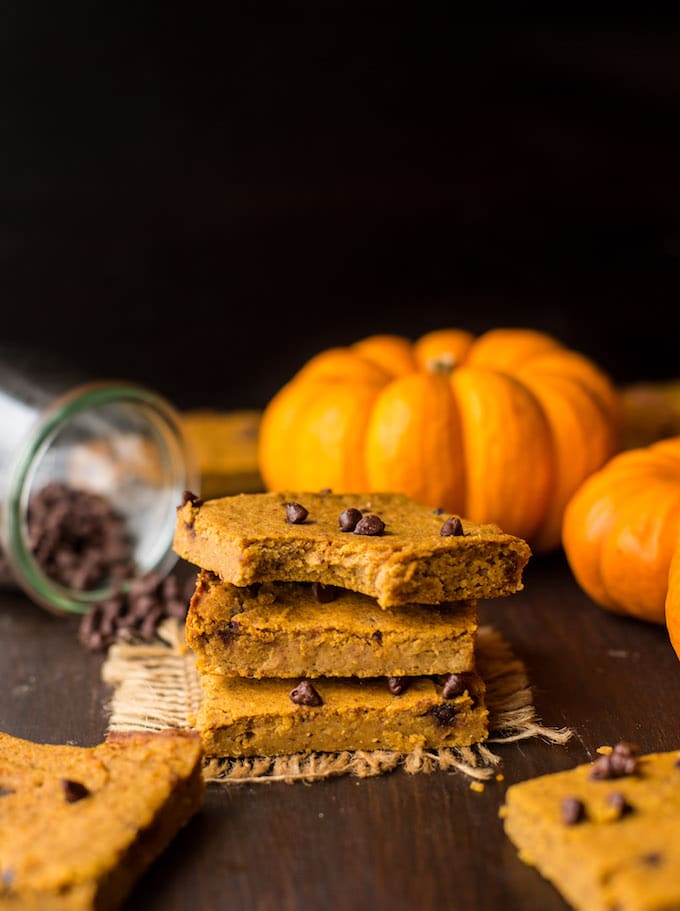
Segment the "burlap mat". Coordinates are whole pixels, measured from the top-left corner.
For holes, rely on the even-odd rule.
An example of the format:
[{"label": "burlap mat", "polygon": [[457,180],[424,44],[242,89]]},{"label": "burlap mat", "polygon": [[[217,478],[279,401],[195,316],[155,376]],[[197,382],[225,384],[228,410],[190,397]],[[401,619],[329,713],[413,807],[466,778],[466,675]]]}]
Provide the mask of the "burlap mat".
[{"label": "burlap mat", "polygon": [[[439,770],[456,771],[480,782],[497,775],[502,760],[489,745],[539,737],[554,744],[563,744],[574,734],[570,729],[546,727],[537,720],[525,667],[499,633],[488,626],[481,626],[477,638],[477,666],[486,684],[490,736],[486,741],[469,747],[434,750],[421,749],[405,754],[388,751],[365,751],[303,754],[242,759],[205,758],[204,780],[226,784],[310,781],[348,774],[362,779],[402,769],[409,774],[433,772]],[[116,644],[111,647],[102,668],[102,679],[114,689],[109,704],[108,731],[141,730],[157,731],[167,728],[188,728],[201,699],[201,685],[192,654],[183,643],[183,628],[176,620],[166,620],[159,630],[162,641],[156,644]]]}]

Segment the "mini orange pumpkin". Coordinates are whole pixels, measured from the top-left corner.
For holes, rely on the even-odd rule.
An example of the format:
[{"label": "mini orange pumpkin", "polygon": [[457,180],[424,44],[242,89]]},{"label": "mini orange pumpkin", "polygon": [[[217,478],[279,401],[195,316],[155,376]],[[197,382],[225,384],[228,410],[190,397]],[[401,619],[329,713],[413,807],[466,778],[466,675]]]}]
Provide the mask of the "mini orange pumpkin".
[{"label": "mini orange pumpkin", "polygon": [[671,561],[665,605],[665,620],[670,640],[676,654],[680,660],[680,543],[675,551]]},{"label": "mini orange pumpkin", "polygon": [[608,376],[592,360],[567,348],[550,335],[533,330],[496,328],[476,337],[460,328],[431,331],[414,342],[397,335],[373,335],[347,347],[327,349],[314,357],[271,399],[263,412],[259,438],[259,465],[266,489],[398,490],[425,504],[461,514],[479,523],[493,522],[527,540],[537,552],[559,547],[563,509],[577,485],[618,450],[619,396]]},{"label": "mini orange pumpkin", "polygon": [[[583,482],[566,507],[563,525],[563,546],[568,561],[578,583],[595,602],[606,609],[656,623],[664,623],[669,582],[669,569],[674,550],[680,541],[680,437],[674,437],[648,446],[621,452]],[[668,611],[673,617],[673,635],[677,636],[680,619],[680,593],[676,594],[674,588]],[[680,587],[680,567],[674,570],[675,587]]]}]

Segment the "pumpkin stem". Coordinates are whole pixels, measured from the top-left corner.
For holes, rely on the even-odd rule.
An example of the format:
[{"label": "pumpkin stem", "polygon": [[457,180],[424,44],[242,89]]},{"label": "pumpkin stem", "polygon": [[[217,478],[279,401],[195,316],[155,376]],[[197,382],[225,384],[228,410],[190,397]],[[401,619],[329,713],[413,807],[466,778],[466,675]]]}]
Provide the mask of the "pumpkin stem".
[{"label": "pumpkin stem", "polygon": [[452,373],[457,363],[457,358],[450,352],[444,352],[428,362],[428,371],[435,374],[449,375]]}]

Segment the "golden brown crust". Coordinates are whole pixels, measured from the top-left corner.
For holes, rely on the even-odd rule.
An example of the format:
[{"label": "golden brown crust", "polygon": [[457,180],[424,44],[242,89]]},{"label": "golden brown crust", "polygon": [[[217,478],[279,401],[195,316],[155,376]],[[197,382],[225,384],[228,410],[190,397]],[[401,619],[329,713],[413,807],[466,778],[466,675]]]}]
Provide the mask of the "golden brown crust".
[{"label": "golden brown crust", "polygon": [[170,731],[157,734],[142,732],[111,735],[104,743],[88,748],[67,745],[39,744],[0,733],[0,861],[4,892],[0,893],[0,908],[69,909],[118,909],[140,875],[200,808],[204,794],[201,741],[196,732]]},{"label": "golden brown crust", "polygon": [[485,683],[475,674],[469,674],[464,692],[455,698],[444,699],[440,681],[424,677],[412,678],[402,695],[392,695],[385,679],[330,678],[309,680],[322,701],[319,705],[298,705],[289,696],[298,681],[267,679],[227,678],[216,675],[202,675],[203,700],[196,719],[196,726],[203,738],[206,755],[222,757],[269,756],[302,752],[334,752],[348,750],[389,750],[409,752],[417,748],[434,748],[469,745],[486,739],[488,715],[484,701]]},{"label": "golden brown crust", "polygon": [[659,911],[680,906],[680,751],[643,755],[630,765],[631,773],[626,775],[623,760],[613,764],[625,773],[593,778],[611,766],[611,760],[604,758],[562,772],[541,776],[514,785],[507,789],[505,803],[501,810],[506,833],[517,848],[522,860],[533,866],[558,889],[572,906],[583,911],[603,911],[617,907],[638,911]]},{"label": "golden brown crust", "polygon": [[314,585],[301,583],[269,583],[242,588],[221,582],[213,573],[200,572],[186,621],[186,641],[196,654],[199,673],[219,673],[229,676],[270,677],[326,676],[347,677],[404,676],[458,672],[471,669],[474,662],[474,638],[478,623],[476,602],[460,602],[438,606],[409,605],[381,611],[374,599],[341,588],[317,594]]},{"label": "golden brown crust", "polygon": [[[401,494],[388,492],[339,494],[312,492],[271,492],[260,494],[246,494],[209,500],[197,507],[190,501],[178,510],[174,544],[175,551],[186,560],[218,574],[223,581],[242,586],[261,581],[318,582],[335,585],[375,597],[382,608],[412,603],[426,604],[500,597],[523,589],[522,573],[532,551],[524,540],[503,532],[495,525],[478,525],[462,519],[464,534],[444,536],[439,532],[447,518]],[[339,515],[349,506],[381,517],[385,524],[385,533],[373,536],[339,531]],[[298,502],[308,511],[308,518],[299,525],[287,522],[285,503]]]}]

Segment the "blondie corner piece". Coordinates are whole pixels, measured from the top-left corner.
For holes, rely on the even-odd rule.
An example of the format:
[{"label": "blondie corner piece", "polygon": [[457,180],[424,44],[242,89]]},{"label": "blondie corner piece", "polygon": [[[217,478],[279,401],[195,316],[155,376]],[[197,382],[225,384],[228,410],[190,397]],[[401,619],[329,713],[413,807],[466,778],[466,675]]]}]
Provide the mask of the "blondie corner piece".
[{"label": "blondie corner piece", "polygon": [[113,911],[121,907],[140,876],[200,808],[206,789],[202,775],[202,745],[196,732],[172,731],[157,733],[135,732],[111,735],[104,743],[88,748],[67,745],[39,744],[0,732],[0,908],[54,911]]},{"label": "blondie corner piece", "polygon": [[[492,525],[478,525],[421,505],[402,494],[389,492],[340,494],[317,492],[268,492],[186,503],[178,509],[174,543],[175,552],[187,561],[218,574],[223,581],[239,586],[266,581],[311,582],[340,586],[375,598],[383,608],[415,603],[428,604],[501,597],[523,589],[522,574],[532,552],[526,542]],[[346,518],[348,509],[361,513],[359,525]]]},{"label": "blondie corner piece", "polygon": [[595,762],[517,783],[508,788],[501,812],[506,834],[518,849],[520,858],[535,868],[556,887],[566,901],[580,911],[664,911],[680,907],[680,750],[637,757],[630,744],[622,743]]},{"label": "blondie corner piece", "polygon": [[299,753],[368,750],[390,750],[404,753],[419,748],[461,747],[481,742],[488,737],[488,713],[484,700],[484,683],[477,674],[465,675],[465,687],[450,698],[444,698],[442,683],[427,677],[412,678],[399,696],[391,693],[386,679],[324,678],[298,681],[265,678],[256,680],[210,675],[201,676],[203,699],[194,724],[202,737],[206,755],[219,758],[285,755]]},{"label": "blondie corner piece", "polygon": [[410,605],[382,611],[374,599],[348,590],[324,587],[317,583],[266,583],[244,587],[223,583],[212,572],[200,571],[187,616],[185,639],[196,655],[198,673],[215,673],[230,676],[263,677],[344,677],[411,676],[469,671],[474,667],[475,634],[478,626],[476,602],[464,602],[434,606]]}]

